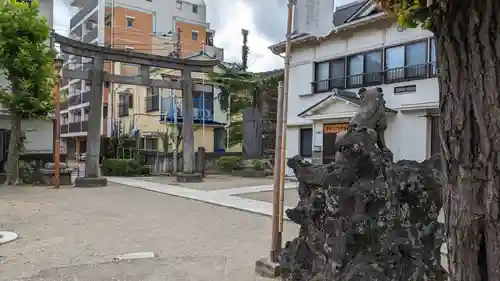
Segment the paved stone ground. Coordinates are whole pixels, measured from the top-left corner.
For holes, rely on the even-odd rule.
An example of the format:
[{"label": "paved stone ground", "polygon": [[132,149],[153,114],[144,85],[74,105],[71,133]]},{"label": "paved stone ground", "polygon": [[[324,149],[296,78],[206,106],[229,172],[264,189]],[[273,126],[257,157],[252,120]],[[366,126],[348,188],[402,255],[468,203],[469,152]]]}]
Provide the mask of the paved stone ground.
[{"label": "paved stone ground", "polygon": [[182,186],[188,188],[199,190],[204,190],[208,191],[243,187],[248,186],[269,185],[273,184],[273,178],[252,178],[236,177],[228,175],[208,175],[204,180],[203,184],[197,183],[181,183],[177,182],[175,177],[162,176],[152,177],[145,177],[141,179],[162,184],[177,185]]},{"label": "paved stone ground", "polygon": [[[239,197],[251,199],[268,202],[272,203],[273,199],[273,191],[267,191],[263,192],[249,193],[238,195],[238,197]],[[299,200],[299,196],[297,190],[295,189],[288,189],[284,191],[284,205],[293,207],[296,206]]]},{"label": "paved stone ground", "polygon": [[[271,217],[246,212],[128,187],[111,185],[107,188],[87,189],[67,188],[55,189],[19,187],[14,189],[0,187],[0,229],[20,233],[20,239],[0,246],[0,281],[22,280],[69,281],[79,280],[88,281],[120,280],[147,281],[179,280],[186,281],[232,281],[267,280],[254,274],[254,261],[268,254],[271,228]],[[158,253],[158,259],[110,262],[115,255],[150,251]],[[297,226],[285,221],[285,242],[298,232]]]}]

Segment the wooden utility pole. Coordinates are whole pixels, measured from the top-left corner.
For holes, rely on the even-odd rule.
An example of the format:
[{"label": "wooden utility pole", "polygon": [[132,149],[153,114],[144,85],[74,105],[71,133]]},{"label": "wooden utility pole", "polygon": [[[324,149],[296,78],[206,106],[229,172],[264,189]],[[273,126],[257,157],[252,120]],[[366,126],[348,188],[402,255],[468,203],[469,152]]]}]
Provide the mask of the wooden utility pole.
[{"label": "wooden utility pole", "polygon": [[286,43],[284,65],[284,80],[283,103],[283,120],[281,125],[282,127],[281,152],[280,185],[279,220],[280,218],[279,229],[279,235],[281,240],[283,229],[284,207],[284,188],[285,182],[286,160],[286,143],[288,104],[289,83],[290,71],[290,61],[292,28],[293,10],[294,5],[296,0],[288,0],[288,13],[287,24]]},{"label": "wooden utility pole", "polygon": [[278,106],[276,135],[275,176],[273,203],[273,224],[271,252],[271,261],[277,262],[282,245],[282,239],[284,210],[284,193],[285,177],[286,139],[288,91],[289,87],[290,58],[291,42],[291,34],[294,0],[289,0],[288,5],[287,31],[286,36],[286,48],[284,74],[284,85],[282,91],[278,91]]},{"label": "wooden utility pole", "polygon": [[53,91],[54,91],[54,97],[56,105],[55,112],[55,130],[54,161],[54,180],[55,188],[60,188],[60,146],[61,148],[60,140],[60,136],[61,102],[60,94],[61,82],[60,71],[63,64],[63,60],[57,57],[54,61],[54,69],[56,77],[55,78],[55,83]]},{"label": "wooden utility pole", "polygon": [[277,120],[276,132],[275,149],[276,153],[274,159],[274,179],[273,202],[272,230],[272,238],[270,256],[270,260],[275,263],[277,263],[282,242],[281,240],[282,238],[279,232],[279,226],[280,220],[279,218],[280,208],[279,204],[280,200],[280,186],[281,172],[280,174],[281,166],[281,153],[280,155],[282,144],[282,136],[283,128],[282,124],[283,120],[283,104],[284,86],[281,80],[278,87]]}]

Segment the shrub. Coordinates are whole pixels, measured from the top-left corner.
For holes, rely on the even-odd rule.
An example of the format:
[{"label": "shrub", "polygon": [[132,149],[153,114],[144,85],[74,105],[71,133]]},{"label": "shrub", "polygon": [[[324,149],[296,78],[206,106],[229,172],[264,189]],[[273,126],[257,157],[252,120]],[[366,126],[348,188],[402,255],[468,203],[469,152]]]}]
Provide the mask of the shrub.
[{"label": "shrub", "polygon": [[217,161],[217,165],[224,171],[230,172],[231,171],[238,168],[240,163],[241,163],[242,158],[239,156],[221,156]]},{"label": "shrub", "polygon": [[102,169],[104,176],[136,176],[142,174],[143,169],[139,162],[135,160],[125,159],[103,159]]},{"label": "shrub", "polygon": [[254,170],[258,171],[262,171],[265,170],[265,163],[261,160],[253,160],[252,162],[252,166]]},{"label": "shrub", "polygon": [[33,184],[35,180],[36,169],[35,165],[31,164],[24,164],[19,167],[19,178],[23,184]]}]

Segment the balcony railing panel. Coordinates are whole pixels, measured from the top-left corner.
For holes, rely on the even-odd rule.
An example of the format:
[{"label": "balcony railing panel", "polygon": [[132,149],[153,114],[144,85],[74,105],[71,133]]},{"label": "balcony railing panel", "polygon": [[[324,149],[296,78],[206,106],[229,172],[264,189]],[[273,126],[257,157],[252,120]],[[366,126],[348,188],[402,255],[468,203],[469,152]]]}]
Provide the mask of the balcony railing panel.
[{"label": "balcony railing panel", "polygon": [[88,121],[82,121],[81,124],[81,131],[83,132],[87,132],[88,130]]},{"label": "balcony railing panel", "polygon": [[70,21],[70,28],[72,28],[77,25],[80,21],[82,21],[85,16],[87,15],[98,6],[99,1],[97,0],[89,0],[88,4],[77,13]]},{"label": "balcony railing panel", "polygon": [[409,81],[434,77],[437,75],[437,67],[435,62],[431,63],[403,67],[399,68],[389,69],[383,72],[379,72],[365,73],[343,77],[334,78],[326,80],[315,81],[311,82],[312,90],[315,93],[319,93],[332,91],[334,89],[357,88],[385,84]]},{"label": "balcony railing panel", "polygon": [[69,133],[69,125],[67,124],[63,124],[65,125],[61,125],[60,129],[60,133],[62,134],[66,134]]},{"label": "balcony railing panel", "polygon": [[71,96],[68,99],[68,106],[74,106],[78,105],[82,103],[81,95],[79,94]]},{"label": "balcony railing panel", "polygon": [[81,96],[81,103],[83,103],[90,102],[91,94],[90,90],[83,92]]},{"label": "balcony railing panel", "polygon": [[82,123],[80,122],[72,122],[74,123],[69,123],[69,133],[77,133],[82,131]]},{"label": "balcony railing panel", "polygon": [[68,108],[68,103],[66,100],[65,102],[61,102],[60,105],[60,109],[63,110]]}]

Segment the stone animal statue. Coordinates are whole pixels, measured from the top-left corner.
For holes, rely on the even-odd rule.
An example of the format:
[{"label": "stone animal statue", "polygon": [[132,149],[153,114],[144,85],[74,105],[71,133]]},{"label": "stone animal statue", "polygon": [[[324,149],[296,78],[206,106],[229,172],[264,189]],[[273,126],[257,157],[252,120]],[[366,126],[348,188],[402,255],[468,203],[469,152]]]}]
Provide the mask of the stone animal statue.
[{"label": "stone animal statue", "polygon": [[373,129],[377,134],[377,144],[380,149],[387,149],[384,135],[387,125],[385,101],[383,97],[383,90],[379,87],[370,89],[362,88],[358,91],[361,101],[360,107],[356,115],[350,120],[348,131],[363,129]]}]

